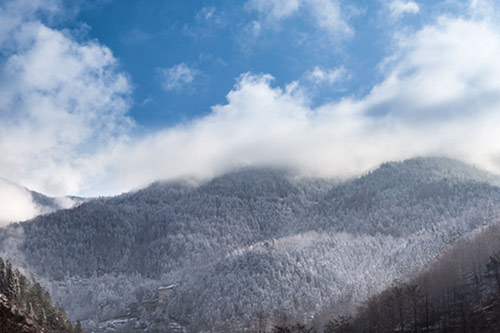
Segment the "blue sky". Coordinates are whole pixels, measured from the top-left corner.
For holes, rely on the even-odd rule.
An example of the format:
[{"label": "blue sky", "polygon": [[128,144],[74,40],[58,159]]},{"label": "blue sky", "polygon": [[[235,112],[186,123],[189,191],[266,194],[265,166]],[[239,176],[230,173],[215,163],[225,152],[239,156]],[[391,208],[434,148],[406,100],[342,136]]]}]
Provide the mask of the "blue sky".
[{"label": "blue sky", "polygon": [[[411,5],[397,15],[392,12],[389,1],[332,2],[339,12],[339,16],[326,19],[341,20],[349,27],[347,32],[340,27],[322,27],[316,14],[308,7],[325,5],[328,1],[321,1],[312,5],[297,0],[297,10],[282,14],[273,12],[273,6],[284,8],[295,1],[277,1],[275,5],[266,1],[152,1],[107,1],[84,6],[72,20],[62,22],[59,27],[84,30],[83,39],[94,39],[110,48],[120,64],[121,69],[129,75],[133,88],[133,103],[129,112],[136,122],[147,129],[167,126],[209,113],[211,106],[224,103],[226,94],[230,91],[239,75],[246,72],[271,74],[275,78],[274,85],[282,86],[295,80],[301,80],[311,86],[312,103],[318,104],[347,95],[364,95],[381,76],[377,66],[384,57],[391,55],[394,30],[417,30],[433,11],[448,9],[455,11],[457,6],[436,5],[436,1],[404,2]],[[327,72],[343,67],[343,73],[334,81],[310,82],[305,78],[315,67]],[[185,68],[186,73],[168,87],[164,83],[175,69]]]},{"label": "blue sky", "polygon": [[500,123],[500,32],[497,3],[486,0],[455,1],[405,0],[348,1],[344,0],[124,1],[2,0],[0,8],[0,177],[50,195],[110,195],[138,188],[158,179],[207,178],[243,166],[287,167],[304,176],[345,178],[359,175],[378,166],[382,162],[429,155],[443,155],[469,162],[494,172],[500,171],[500,137],[496,124]]}]

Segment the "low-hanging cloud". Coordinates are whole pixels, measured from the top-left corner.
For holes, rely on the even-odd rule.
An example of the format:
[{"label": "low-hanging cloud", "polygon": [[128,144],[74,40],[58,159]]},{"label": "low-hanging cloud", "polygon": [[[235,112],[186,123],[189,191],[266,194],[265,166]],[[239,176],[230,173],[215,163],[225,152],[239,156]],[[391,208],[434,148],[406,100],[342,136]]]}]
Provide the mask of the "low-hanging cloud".
[{"label": "low-hanging cloud", "polygon": [[34,202],[31,193],[27,190],[15,184],[0,178],[0,227],[1,227],[13,221],[23,221],[35,217],[43,212],[41,208]]}]

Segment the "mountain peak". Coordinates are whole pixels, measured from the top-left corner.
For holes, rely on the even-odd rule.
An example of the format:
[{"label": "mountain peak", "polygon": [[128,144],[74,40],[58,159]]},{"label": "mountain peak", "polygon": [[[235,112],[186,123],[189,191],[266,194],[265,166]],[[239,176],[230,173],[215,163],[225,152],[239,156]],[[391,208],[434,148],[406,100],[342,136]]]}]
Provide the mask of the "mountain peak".
[{"label": "mountain peak", "polygon": [[406,160],[399,162],[391,162],[383,163],[379,168],[363,177],[369,177],[385,175],[398,178],[405,177],[408,179],[414,179],[418,178],[420,181],[429,182],[445,180],[452,182],[463,182],[467,181],[480,182],[495,184],[500,184],[500,177],[458,160],[446,157],[433,156],[431,157],[419,157]]},{"label": "mountain peak", "polygon": [[207,192],[213,194],[220,194],[226,196],[231,195],[235,195],[239,197],[251,197],[275,195],[282,197],[288,196],[292,194],[297,193],[298,189],[290,180],[288,176],[289,173],[285,170],[270,168],[243,168],[214,178],[200,187],[200,192]]}]

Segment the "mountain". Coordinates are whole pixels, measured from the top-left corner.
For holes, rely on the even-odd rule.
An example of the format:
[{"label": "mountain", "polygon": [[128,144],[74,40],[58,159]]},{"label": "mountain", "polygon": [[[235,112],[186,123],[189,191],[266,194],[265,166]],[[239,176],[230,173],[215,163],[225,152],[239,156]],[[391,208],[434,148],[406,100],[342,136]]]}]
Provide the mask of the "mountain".
[{"label": "mountain", "polygon": [[157,182],[144,189],[114,197],[90,200],[72,209],[58,211],[0,229],[0,250],[34,273],[56,301],[63,305],[73,320],[81,320],[85,327],[94,331],[148,331],[188,330],[237,331],[267,329],[278,323],[301,321],[321,329],[336,314],[351,314],[366,300],[389,287],[396,280],[413,274],[432,262],[452,244],[498,222],[500,207],[500,178],[457,161],[435,157],[388,163],[361,177],[340,183],[329,180],[299,178],[283,170],[249,168],[226,174],[200,184],[185,182]]},{"label": "mountain", "polygon": [[339,231],[346,231],[352,233],[369,234],[380,233],[395,236],[409,236],[419,231],[428,230],[447,219],[455,218],[492,200],[496,202],[500,177],[489,174],[457,161],[444,158],[435,157],[433,158],[418,158],[402,162],[386,163],[374,171],[355,180],[347,182],[330,190],[316,208],[315,219],[327,227],[333,227]]}]

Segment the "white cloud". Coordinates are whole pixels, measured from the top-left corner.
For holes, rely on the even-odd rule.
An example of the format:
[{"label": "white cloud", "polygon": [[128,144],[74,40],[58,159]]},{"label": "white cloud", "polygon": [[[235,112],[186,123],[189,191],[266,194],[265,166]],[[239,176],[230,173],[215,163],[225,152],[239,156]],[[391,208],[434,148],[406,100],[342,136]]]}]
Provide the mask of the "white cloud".
[{"label": "white cloud", "polygon": [[389,9],[392,17],[397,18],[399,18],[405,14],[416,14],[419,12],[420,8],[418,4],[414,1],[394,0],[392,0],[389,4]]},{"label": "white cloud", "polygon": [[331,176],[342,176],[358,174],[388,160],[398,160],[424,155],[444,155],[461,159],[496,171],[500,170],[500,135],[497,128],[500,121],[500,65],[497,60],[500,56],[500,33],[496,27],[483,22],[443,18],[437,23],[399,40],[396,54],[385,62],[385,78],[363,98],[347,98],[311,110],[300,89],[272,87],[272,76],[244,74],[227,97],[227,104],[214,107],[211,114],[190,123],[161,131],[130,146],[121,146],[111,158],[114,173],[120,176],[115,181],[126,189],[141,183],[145,184],[159,178],[174,178],[188,175],[207,176],[243,165],[274,165],[291,167],[310,175]]},{"label": "white cloud", "polygon": [[354,30],[347,22],[347,15],[342,12],[339,0],[250,0],[245,4],[248,9],[257,11],[263,17],[267,24],[275,24],[284,19],[297,15],[308,15],[315,25],[322,30],[330,34],[330,37],[341,38],[346,38],[350,37],[354,34]]},{"label": "white cloud", "polygon": [[192,83],[198,72],[197,70],[188,66],[184,63],[181,63],[169,68],[160,68],[159,71],[162,77],[162,86],[164,90],[168,91],[175,90],[179,90]]},{"label": "white cloud", "polygon": [[58,0],[19,0],[17,1],[5,1],[0,6],[0,46],[4,46],[5,42],[10,40],[11,36],[16,28],[26,21],[33,19],[36,12],[42,11],[50,14],[58,11]]},{"label": "white cloud", "polygon": [[206,21],[207,21],[213,18],[216,10],[215,7],[211,6],[206,6],[202,8],[198,14],[200,18],[201,17]]},{"label": "white cloud", "polygon": [[324,83],[331,85],[345,78],[347,72],[344,67],[342,67],[331,69],[325,69],[315,65],[314,69],[306,73],[306,79],[312,82],[317,84]]},{"label": "white cloud", "polygon": [[196,13],[195,17],[199,24],[201,24],[221,26],[226,24],[224,17],[224,13],[221,11],[216,9],[216,7],[212,6],[204,6],[203,8]]},{"label": "white cloud", "polygon": [[[71,36],[49,28],[26,13],[36,11],[37,7],[30,7],[35,3],[43,7],[43,2],[25,2],[9,1],[0,6],[0,22],[10,22],[9,26],[2,24],[2,31],[9,31],[2,35],[1,45],[5,55],[0,62],[0,154],[2,158],[0,165],[0,176],[49,194],[59,194],[74,193],[82,189],[83,182],[99,173],[86,159],[117,141],[128,132],[132,122],[124,115],[128,108],[127,95],[130,90],[127,77],[114,69],[116,62],[109,49],[95,42],[81,43],[74,41]],[[25,12],[17,7],[24,3],[30,11]]]},{"label": "white cloud", "polygon": [[[500,55],[500,35],[498,30],[487,23],[443,18],[435,25],[426,27],[414,35],[400,41],[398,51],[387,65],[390,70],[389,74],[383,82],[375,87],[371,93],[363,102],[372,109],[383,109],[385,113],[402,116],[406,118],[425,117],[460,116],[465,113],[478,117],[483,110],[497,107],[500,96],[500,81],[497,77],[500,72],[500,66],[494,59]],[[391,102],[388,106],[387,101]]]},{"label": "white cloud", "polygon": [[354,29],[348,24],[346,14],[342,12],[339,0],[304,0],[309,7],[314,19],[318,26],[336,37],[346,38],[351,37],[354,33]]},{"label": "white cloud", "polygon": [[498,10],[498,5],[495,1],[491,0],[470,0],[469,5],[469,11],[471,16],[478,18],[487,20],[496,21],[499,13]]},{"label": "white cloud", "polygon": [[253,20],[250,24],[246,26],[247,34],[249,34],[254,37],[258,37],[260,35],[262,28],[261,24],[257,21]]},{"label": "white cloud", "polygon": [[42,213],[41,209],[36,204],[33,200],[31,193],[24,188],[0,178],[0,227],[4,226],[11,222],[22,221],[32,218]]},{"label": "white cloud", "polygon": [[276,20],[280,20],[288,17],[296,13],[299,8],[300,2],[299,0],[249,0],[246,5],[249,9],[258,11],[262,14],[268,19]]}]

